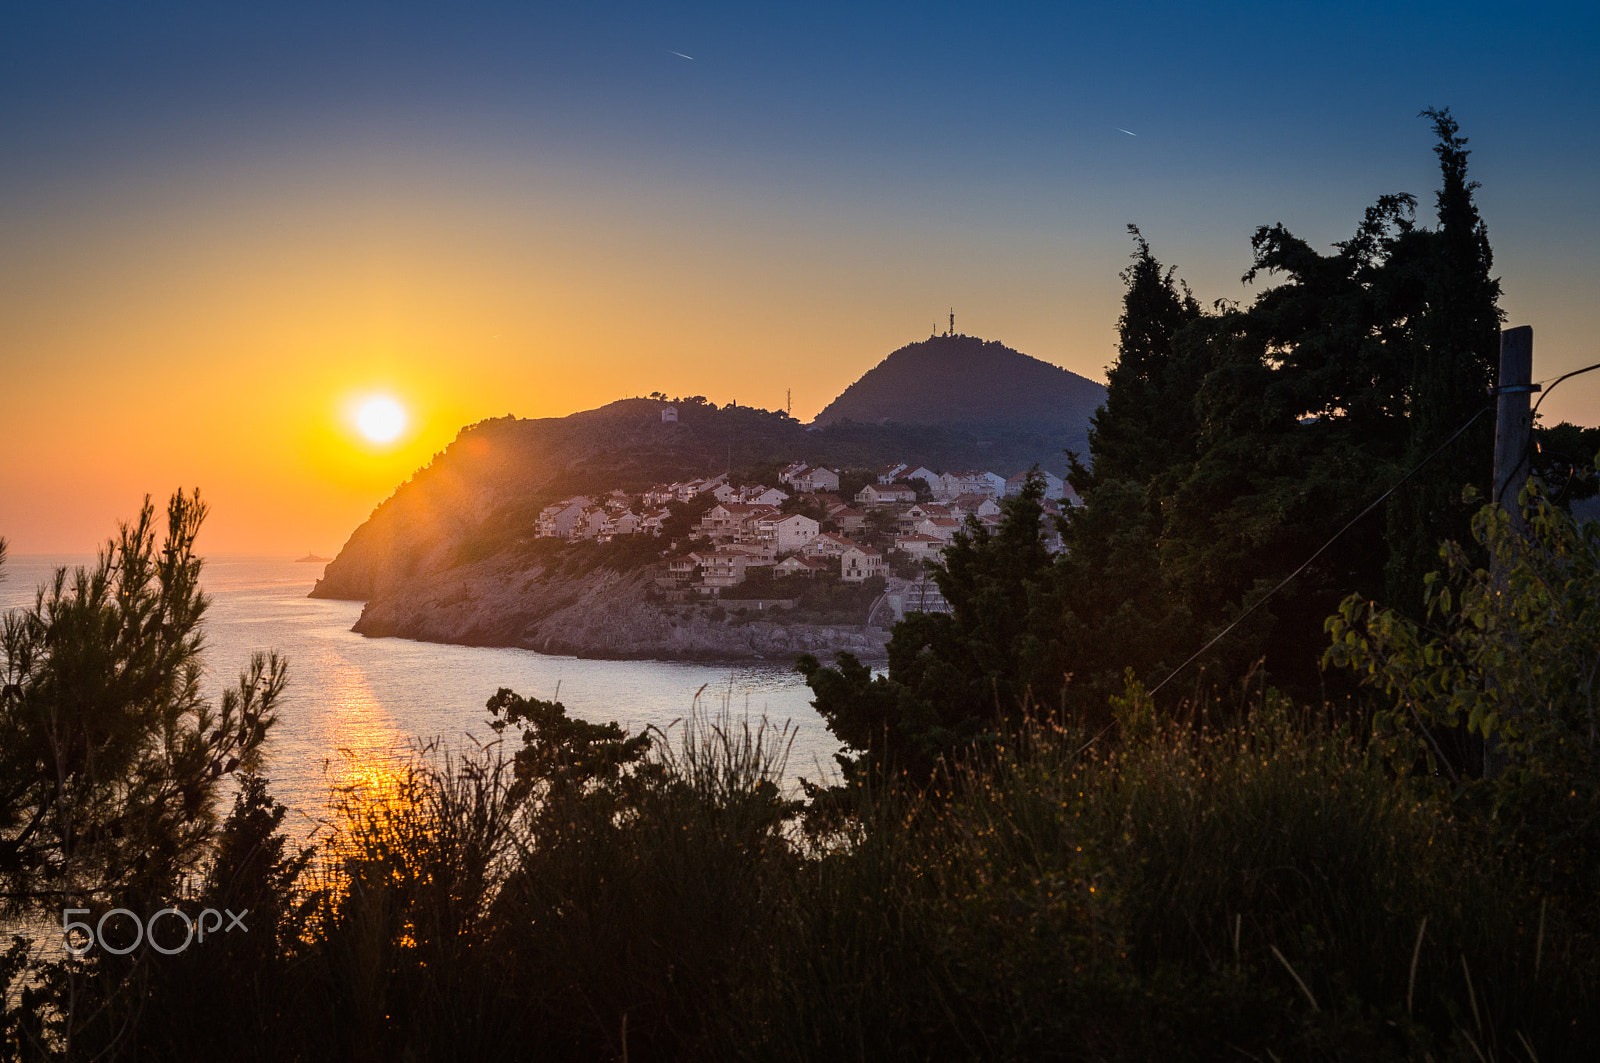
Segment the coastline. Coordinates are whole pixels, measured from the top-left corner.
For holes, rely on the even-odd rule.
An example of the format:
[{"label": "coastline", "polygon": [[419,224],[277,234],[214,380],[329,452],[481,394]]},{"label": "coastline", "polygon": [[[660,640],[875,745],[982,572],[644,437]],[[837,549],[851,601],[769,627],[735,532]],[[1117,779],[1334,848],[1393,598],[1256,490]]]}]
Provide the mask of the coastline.
[{"label": "coastline", "polygon": [[[712,663],[791,660],[804,652],[827,658],[842,650],[868,661],[886,660],[889,631],[865,625],[778,622],[741,615],[739,602],[669,603],[650,599],[650,582],[643,573],[622,573],[602,568],[576,575],[550,571],[537,562],[520,563],[495,558],[387,584],[366,600],[352,631],[370,638],[396,637],[450,645],[523,649],[595,660],[650,660]],[[362,601],[320,584],[309,596]]]}]

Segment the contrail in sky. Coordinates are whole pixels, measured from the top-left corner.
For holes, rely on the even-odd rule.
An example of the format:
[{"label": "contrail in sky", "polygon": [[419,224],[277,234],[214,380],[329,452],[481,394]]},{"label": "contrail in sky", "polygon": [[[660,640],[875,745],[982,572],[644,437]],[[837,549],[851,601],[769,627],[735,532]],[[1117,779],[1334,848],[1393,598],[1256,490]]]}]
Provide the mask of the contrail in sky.
[{"label": "contrail in sky", "polygon": [[1121,127],[1117,127],[1120,131],[1130,136],[1135,136],[1139,135]]},{"label": "contrail in sky", "polygon": [[675,51],[671,51],[671,53],[687,60],[693,61],[694,57],[686,55],[683,53]]}]

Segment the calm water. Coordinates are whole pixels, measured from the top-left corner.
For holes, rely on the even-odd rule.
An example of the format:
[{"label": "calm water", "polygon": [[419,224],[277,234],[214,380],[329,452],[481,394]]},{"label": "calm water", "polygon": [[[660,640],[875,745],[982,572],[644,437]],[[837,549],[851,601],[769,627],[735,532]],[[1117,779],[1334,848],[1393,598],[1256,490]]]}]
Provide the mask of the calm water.
[{"label": "calm water", "polygon": [[[829,768],[838,746],[812,707],[803,681],[782,663],[730,666],[640,661],[590,661],[523,650],[443,646],[398,639],[368,639],[349,631],[360,612],[360,603],[315,600],[305,597],[324,566],[269,558],[221,557],[207,561],[202,583],[213,601],[205,623],[208,694],[233,684],[255,650],[276,650],[289,660],[290,685],[279,706],[279,721],[267,740],[267,770],[274,794],[290,808],[302,832],[324,817],[330,787],[381,780],[416,739],[442,738],[447,744],[491,740],[484,703],[501,686],[544,699],[557,696],[574,716],[598,723],[614,720],[634,732],[651,724],[664,729],[690,711],[698,690],[704,707],[794,723],[797,733],[789,759],[789,774],[815,778]],[[0,610],[32,604],[34,589],[60,565],[88,564],[91,557],[21,556],[8,559],[0,583]]]}]

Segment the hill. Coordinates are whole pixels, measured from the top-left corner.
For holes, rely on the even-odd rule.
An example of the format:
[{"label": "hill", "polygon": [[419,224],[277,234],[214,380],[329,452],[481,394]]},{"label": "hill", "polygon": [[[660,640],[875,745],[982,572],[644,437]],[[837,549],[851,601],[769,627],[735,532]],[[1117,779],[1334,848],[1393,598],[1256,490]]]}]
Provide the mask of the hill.
[{"label": "hill", "polygon": [[1104,402],[1105,386],[1000,344],[971,336],[945,334],[899,348],[849,387],[819,414],[814,423],[826,426],[849,422],[869,424],[932,424],[972,433],[987,440],[1034,436],[1058,441],[1057,447],[1087,451],[1086,429],[1090,415]]},{"label": "hill", "polygon": [[472,425],[375,509],[342,548],[313,593],[318,597],[372,599],[423,575],[492,556],[526,535],[543,505],[574,494],[604,493],[614,488],[637,493],[655,484],[743,469],[774,467],[797,460],[839,468],[874,468],[895,460],[937,468],[992,467],[1009,475],[1037,462],[1057,466],[1061,456],[1055,441],[1020,435],[986,445],[968,433],[935,425],[868,425],[843,423],[824,430],[810,430],[784,413],[696,401],[678,401],[679,421],[662,423],[659,400],[627,399],[562,418],[529,419],[497,418]]},{"label": "hill", "polygon": [[[452,591],[490,602],[483,572],[522,572],[534,563],[526,556],[535,519],[544,505],[575,494],[599,495],[619,488],[633,495],[657,484],[741,470],[771,483],[778,467],[796,460],[841,469],[872,469],[897,460],[941,470],[985,468],[1008,476],[1036,464],[1063,472],[1062,447],[1083,445],[1089,407],[1078,417],[1043,408],[1079,378],[1004,347],[968,337],[952,337],[934,346],[934,363],[947,348],[949,360],[970,347],[988,359],[986,376],[997,397],[987,404],[960,395],[960,372],[930,373],[933,383],[912,393],[922,420],[872,422],[847,418],[808,427],[782,412],[711,403],[700,397],[673,400],[679,419],[663,422],[660,399],[627,399],[561,418],[487,420],[463,429],[452,443],[378,506],[328,565],[312,596],[368,601],[373,616],[364,631],[404,632],[447,641],[422,613],[433,613],[440,596],[422,592],[445,579],[472,585]],[[914,364],[926,342],[897,352],[828,407],[876,390],[886,365],[894,381],[909,350]],[[502,626],[476,615],[458,639],[510,638]],[[1043,394],[1026,403],[1015,397],[1028,387]],[[547,597],[561,590],[545,580],[536,592]],[[607,655],[625,654],[625,648],[606,647]]]}]

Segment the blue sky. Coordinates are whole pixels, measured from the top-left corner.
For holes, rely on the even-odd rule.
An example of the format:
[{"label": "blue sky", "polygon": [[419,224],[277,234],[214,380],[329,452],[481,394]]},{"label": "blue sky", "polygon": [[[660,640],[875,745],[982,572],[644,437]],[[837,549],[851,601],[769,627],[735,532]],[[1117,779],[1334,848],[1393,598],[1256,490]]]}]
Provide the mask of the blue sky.
[{"label": "blue sky", "polygon": [[[1249,235],[1278,221],[1321,247],[1345,237],[1378,194],[1416,192],[1427,216],[1438,175],[1422,107],[1450,106],[1466,135],[1511,323],[1535,326],[1537,378],[1600,360],[1600,206],[1594,190],[1600,167],[1600,6],[1591,4],[649,5],[642,4],[70,3],[8,5],[0,29],[0,348],[19,418],[60,388],[104,385],[105,399],[219,358],[256,373],[338,357],[339,344],[397,372],[423,358],[469,367],[483,385],[440,400],[429,445],[479,416],[558,414],[658,388],[774,407],[792,387],[796,413],[807,417],[894,347],[926,335],[954,305],[959,327],[1096,378],[1110,359],[1131,221],[1204,299],[1248,299]],[[1600,424],[1600,374],[1565,385],[1544,404],[1555,417]],[[495,368],[511,358],[544,368],[530,377]]]}]

